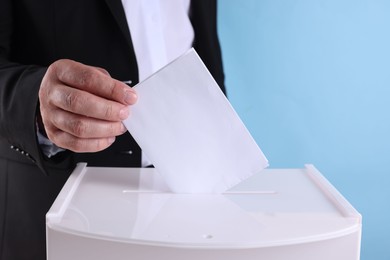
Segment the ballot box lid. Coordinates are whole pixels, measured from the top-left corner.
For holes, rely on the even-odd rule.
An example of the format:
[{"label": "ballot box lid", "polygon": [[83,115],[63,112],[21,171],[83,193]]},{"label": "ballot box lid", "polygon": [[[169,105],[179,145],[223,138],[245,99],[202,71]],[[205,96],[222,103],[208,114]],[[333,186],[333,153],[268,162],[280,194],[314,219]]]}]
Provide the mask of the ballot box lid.
[{"label": "ballot box lid", "polygon": [[300,169],[266,169],[254,175],[223,194],[179,194],[171,193],[158,172],[152,168],[117,168],[89,167],[84,163],[80,163],[71,175],[46,216],[47,228],[72,235],[127,243],[162,246],[193,248],[248,248],[276,246],[310,242],[341,237],[357,231],[361,228],[361,216],[353,207],[312,164]]}]

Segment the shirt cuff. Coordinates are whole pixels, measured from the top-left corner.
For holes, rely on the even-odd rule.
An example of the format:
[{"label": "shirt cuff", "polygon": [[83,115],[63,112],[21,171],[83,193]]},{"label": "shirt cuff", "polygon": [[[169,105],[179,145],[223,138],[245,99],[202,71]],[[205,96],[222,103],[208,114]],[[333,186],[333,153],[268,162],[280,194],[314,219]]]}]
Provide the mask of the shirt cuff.
[{"label": "shirt cuff", "polygon": [[66,150],[57,146],[47,138],[43,135],[40,132],[38,126],[37,127],[37,134],[38,142],[44,155],[50,158],[53,156],[54,156],[60,152],[62,152]]}]

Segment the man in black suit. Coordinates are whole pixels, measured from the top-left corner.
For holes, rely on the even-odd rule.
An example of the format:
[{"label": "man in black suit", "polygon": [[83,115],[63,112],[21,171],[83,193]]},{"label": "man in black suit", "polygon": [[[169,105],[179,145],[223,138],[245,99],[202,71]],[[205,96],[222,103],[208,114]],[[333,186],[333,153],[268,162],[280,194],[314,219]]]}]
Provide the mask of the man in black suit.
[{"label": "man in black suit", "polygon": [[[0,260],[26,259],[45,260],[45,215],[77,162],[83,161],[95,166],[126,167],[141,167],[141,150],[128,132],[126,133],[120,121],[128,116],[128,106],[137,101],[136,93],[123,82],[131,80],[133,85],[139,81],[138,65],[131,35],[121,0],[0,0]],[[193,45],[222,89],[224,78],[219,44],[216,29],[216,2],[209,0],[191,1],[189,16],[194,33]]]}]

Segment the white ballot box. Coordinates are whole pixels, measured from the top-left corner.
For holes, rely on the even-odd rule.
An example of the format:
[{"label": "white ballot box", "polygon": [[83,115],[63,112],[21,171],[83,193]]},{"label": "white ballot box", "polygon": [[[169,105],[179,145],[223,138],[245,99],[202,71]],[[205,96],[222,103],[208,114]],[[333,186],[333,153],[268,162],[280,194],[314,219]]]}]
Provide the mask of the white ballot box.
[{"label": "white ballot box", "polygon": [[301,169],[266,169],[254,175],[228,191],[221,194],[181,194],[171,193],[156,170],[151,168],[111,168],[89,167],[82,163],[77,166],[47,214],[47,246],[48,260],[142,260],[162,259],[177,260],[256,260],[260,259],[273,260],[358,260],[360,253],[361,229],[361,216],[348,202],[321,174],[313,165],[307,165]]}]

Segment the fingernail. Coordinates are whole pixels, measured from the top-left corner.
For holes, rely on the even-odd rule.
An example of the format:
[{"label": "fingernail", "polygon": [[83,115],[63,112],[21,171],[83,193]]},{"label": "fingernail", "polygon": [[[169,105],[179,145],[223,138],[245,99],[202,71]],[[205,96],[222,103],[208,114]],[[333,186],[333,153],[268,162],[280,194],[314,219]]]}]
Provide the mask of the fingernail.
[{"label": "fingernail", "polygon": [[121,120],[123,120],[127,118],[129,114],[129,110],[128,107],[125,107],[120,110],[120,114],[119,115]]},{"label": "fingernail", "polygon": [[137,99],[137,96],[135,92],[131,90],[126,90],[125,93],[125,100],[126,104],[130,105],[135,103]]}]

